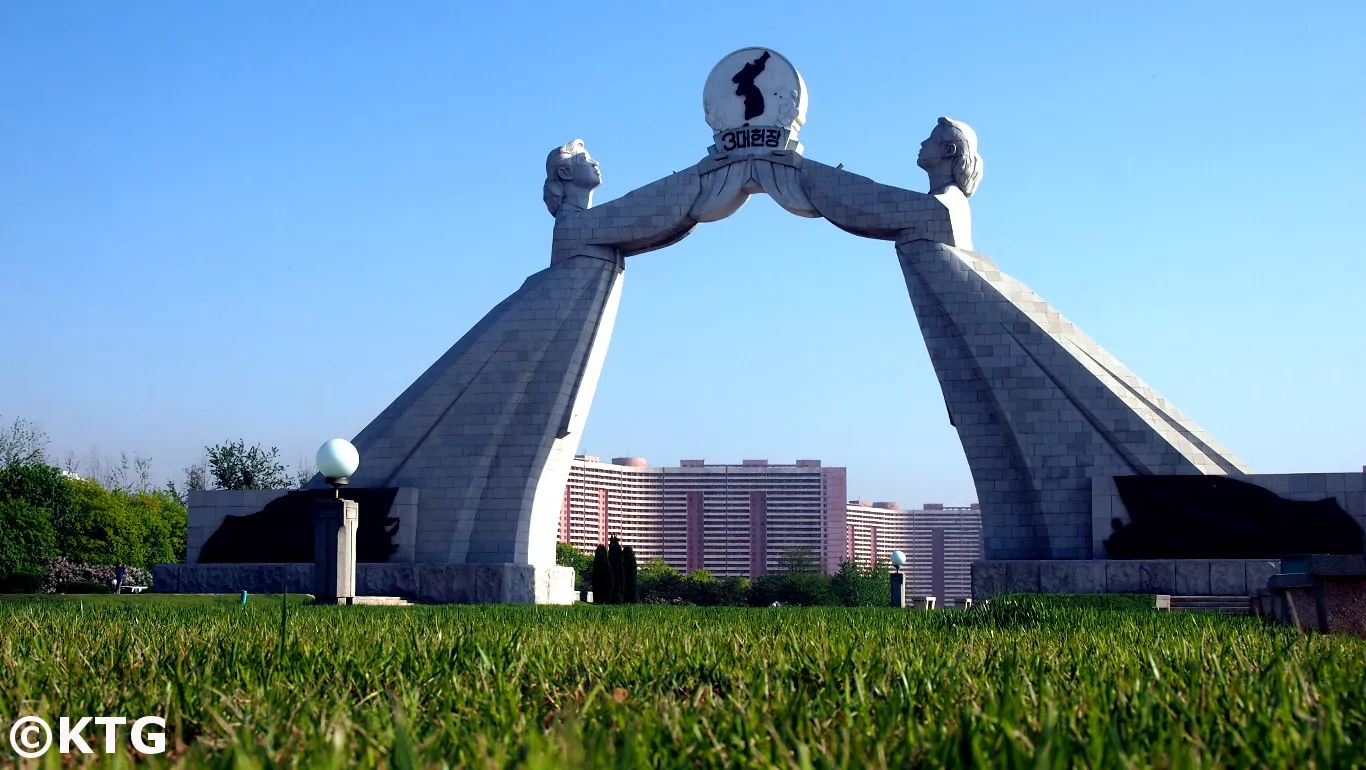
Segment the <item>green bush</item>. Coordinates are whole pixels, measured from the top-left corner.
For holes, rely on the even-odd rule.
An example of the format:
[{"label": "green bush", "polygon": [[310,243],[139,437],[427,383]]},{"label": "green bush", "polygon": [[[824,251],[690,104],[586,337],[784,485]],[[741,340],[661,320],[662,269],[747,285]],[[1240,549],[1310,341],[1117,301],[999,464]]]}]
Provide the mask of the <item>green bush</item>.
[{"label": "green bush", "polygon": [[733,576],[723,579],[720,583],[718,598],[718,604],[726,606],[747,606],[749,599],[749,595],[751,587],[748,578]]},{"label": "green bush", "polygon": [[887,563],[879,561],[870,566],[862,566],[852,561],[846,561],[841,564],[840,571],[830,578],[830,589],[833,601],[844,606],[864,606],[875,607],[888,606],[890,601],[890,573]]},{"label": "green bush", "polygon": [[803,572],[788,572],[784,573],[772,573],[761,576],[753,582],[750,593],[750,605],[755,606],[769,606],[775,602],[783,605],[804,606],[818,606],[835,604],[835,598],[831,590],[829,578],[823,574]]},{"label": "green bush", "polygon": [[675,599],[682,600],[680,587],[681,577],[664,559],[657,557],[640,566],[637,573],[637,582],[640,601],[653,604],[670,604]]},{"label": "green bush", "polygon": [[108,585],[92,581],[73,581],[71,582],[63,583],[57,586],[56,592],[63,594],[90,594],[111,593],[113,589]]},{"label": "green bush", "polygon": [[186,539],[187,513],[183,505],[168,492],[161,491],[132,494],[108,491],[94,482],[86,480],[68,480],[72,495],[71,513],[57,528],[57,546],[60,553],[74,562],[95,565],[120,563],[148,568],[158,563],[183,562]]},{"label": "green bush", "polygon": [[46,509],[34,506],[21,499],[0,500],[0,583],[9,587],[12,580],[25,585],[28,576],[37,576],[41,582],[42,561],[55,554],[56,540],[49,513]]},{"label": "green bush", "polygon": [[60,530],[72,515],[73,497],[71,485],[58,468],[41,464],[11,465],[0,469],[0,501],[17,501],[45,511],[54,533]]},{"label": "green bush", "polygon": [[564,542],[556,542],[556,566],[572,567],[576,572],[575,591],[591,590],[593,558],[577,550],[572,544]]},{"label": "green bush", "polygon": [[0,593],[38,593],[42,591],[46,575],[40,571],[31,572],[15,572],[0,580]]},{"label": "green bush", "polygon": [[94,565],[123,563],[131,567],[149,568],[158,563],[184,562],[187,536],[187,509],[175,495],[165,490],[133,492],[105,489],[97,481],[67,478],[60,469],[42,463],[12,464],[0,468],[0,584],[12,573],[42,573],[35,565],[48,556],[63,556],[76,563]]}]

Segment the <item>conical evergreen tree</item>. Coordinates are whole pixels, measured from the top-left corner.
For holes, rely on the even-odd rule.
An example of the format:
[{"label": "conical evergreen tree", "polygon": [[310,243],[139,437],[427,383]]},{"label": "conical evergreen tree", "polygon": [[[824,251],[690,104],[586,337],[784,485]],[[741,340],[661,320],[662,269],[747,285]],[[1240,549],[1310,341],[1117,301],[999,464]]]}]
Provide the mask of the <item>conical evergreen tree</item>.
[{"label": "conical evergreen tree", "polygon": [[612,572],[609,562],[609,556],[608,549],[600,543],[595,550],[592,569],[592,588],[594,595],[594,603],[599,604],[611,603],[611,598],[614,592]]},{"label": "conical evergreen tree", "polygon": [[636,557],[632,546],[625,546],[623,550],[624,564],[623,601],[627,603],[636,603],[639,599],[637,584],[637,575],[638,567]]},{"label": "conical evergreen tree", "polygon": [[623,592],[625,586],[624,557],[621,544],[617,537],[614,535],[610,537],[610,544],[608,548],[610,568],[613,586],[613,591],[610,602],[614,604],[624,603]]}]

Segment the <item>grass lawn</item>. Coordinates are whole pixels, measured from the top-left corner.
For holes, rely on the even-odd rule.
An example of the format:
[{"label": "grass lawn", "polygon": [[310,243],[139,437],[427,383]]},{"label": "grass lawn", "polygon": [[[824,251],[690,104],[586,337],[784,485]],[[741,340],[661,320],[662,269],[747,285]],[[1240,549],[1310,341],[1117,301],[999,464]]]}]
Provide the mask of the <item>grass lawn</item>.
[{"label": "grass lawn", "polygon": [[92,595],[0,598],[0,729],[20,714],[165,716],[170,751],[138,762],[187,767],[835,767],[980,766],[1019,767],[1352,766],[1366,763],[1366,640],[1308,635],[1248,618],[1150,611],[1151,596],[1093,606],[1094,600],[1015,597],[965,611],[816,608],[572,607],[311,607],[293,595],[283,646],[279,597],[252,596],[243,608],[237,596]]}]

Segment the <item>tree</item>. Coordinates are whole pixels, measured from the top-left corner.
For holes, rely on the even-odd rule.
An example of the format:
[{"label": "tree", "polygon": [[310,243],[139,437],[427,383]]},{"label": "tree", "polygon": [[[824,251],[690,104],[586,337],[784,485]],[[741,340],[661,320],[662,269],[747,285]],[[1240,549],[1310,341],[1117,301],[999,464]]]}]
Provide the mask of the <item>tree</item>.
[{"label": "tree", "polygon": [[834,600],[829,577],[818,573],[791,572],[789,573],[771,573],[763,575],[754,580],[749,593],[749,603],[753,606],[768,606],[775,602],[788,605],[811,606],[833,604]]},{"label": "tree", "polygon": [[60,527],[72,513],[73,499],[71,487],[59,469],[43,464],[27,464],[0,468],[0,500],[20,500],[36,508],[44,509],[55,527]]},{"label": "tree", "polygon": [[173,480],[167,480],[166,491],[175,496],[184,505],[188,505],[190,492],[203,490],[207,488],[207,461],[202,461],[196,464],[192,464],[184,468],[185,480],[183,488],[178,487]]},{"label": "tree", "polygon": [[676,598],[681,598],[680,587],[681,577],[663,558],[655,557],[640,567],[637,575],[638,595],[642,601],[652,602],[669,602]]},{"label": "tree", "polygon": [[702,606],[712,606],[719,603],[721,584],[707,569],[698,569],[688,574],[681,582],[682,599],[690,603]]},{"label": "tree", "polygon": [[141,565],[142,546],[147,536],[139,521],[130,514],[124,495],[112,493],[94,480],[69,480],[73,496],[71,515],[54,524],[59,553],[79,564],[99,565],[120,563]]},{"label": "tree", "polygon": [[624,559],[622,547],[617,537],[613,534],[609,541],[609,562],[612,578],[612,592],[609,603],[616,604],[623,603],[624,599],[625,578]]},{"label": "tree", "polygon": [[151,491],[151,475],[152,463],[151,459],[134,453],[131,459],[127,452],[121,452],[117,463],[100,461],[97,451],[92,447],[92,472],[89,477],[110,491],[130,493]]},{"label": "tree", "polygon": [[721,580],[718,600],[719,604],[730,606],[747,606],[751,589],[750,581],[746,577],[733,576]]},{"label": "tree", "polygon": [[285,465],[279,461],[279,450],[275,446],[265,451],[259,444],[247,449],[242,439],[235,442],[229,442],[205,448],[208,458],[208,467],[214,479],[215,488],[235,490],[244,489],[279,489],[288,488],[292,482],[287,474]]},{"label": "tree", "polygon": [[300,488],[305,487],[317,475],[317,471],[314,461],[301,452],[299,456],[298,464],[294,472],[296,484]]},{"label": "tree", "polygon": [[623,602],[628,603],[635,603],[639,600],[638,589],[638,571],[636,555],[631,545],[623,548],[624,573],[623,590]]},{"label": "tree", "polygon": [[142,547],[141,562],[127,562],[149,569],[160,563],[184,563],[186,556],[188,513],[184,504],[175,496],[162,489],[134,494],[129,500],[129,508],[133,518],[139,521],[139,528],[148,533]]},{"label": "tree", "polygon": [[77,564],[92,565],[125,564],[149,569],[157,563],[176,563],[185,560],[187,512],[178,499],[163,490],[132,494],[116,490],[107,490],[91,480],[67,480],[73,495],[71,515],[61,522],[54,522],[57,551]]},{"label": "tree", "polygon": [[841,564],[839,572],[830,579],[831,592],[835,601],[846,606],[886,606],[890,593],[890,575],[887,563],[879,560],[866,568],[851,560],[847,560]]},{"label": "tree", "polygon": [[0,468],[4,468],[42,464],[46,462],[46,448],[49,442],[48,437],[36,424],[22,418],[16,418],[10,427],[0,431]]},{"label": "tree", "polygon": [[611,603],[611,597],[614,591],[612,571],[609,561],[609,555],[607,547],[600,544],[595,551],[592,570],[592,585],[595,603],[604,604]]},{"label": "tree", "polygon": [[556,565],[572,567],[576,572],[575,590],[583,590],[592,583],[593,558],[581,552],[570,543],[556,542]]},{"label": "tree", "polygon": [[808,547],[793,547],[785,550],[779,557],[777,571],[784,573],[796,573],[817,574],[821,573],[821,560],[815,551]]},{"label": "tree", "polygon": [[0,585],[13,590],[35,591],[43,573],[43,560],[56,554],[55,535],[48,511],[18,499],[0,500]]}]

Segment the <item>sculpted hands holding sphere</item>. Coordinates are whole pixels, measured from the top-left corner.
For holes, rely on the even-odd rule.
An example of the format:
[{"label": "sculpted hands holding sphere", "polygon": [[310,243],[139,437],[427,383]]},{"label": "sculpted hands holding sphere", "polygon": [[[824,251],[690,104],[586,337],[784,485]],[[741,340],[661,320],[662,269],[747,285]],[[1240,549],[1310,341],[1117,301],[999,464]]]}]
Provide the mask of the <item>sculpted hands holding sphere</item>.
[{"label": "sculpted hands holding sphere", "polygon": [[886,185],[805,158],[797,136],[806,119],[807,97],[803,78],[785,58],[767,49],[741,49],[724,58],[713,70],[704,88],[704,110],[715,140],[706,157],[693,166],[594,209],[592,192],[602,183],[601,169],[579,138],[550,152],[543,198],[550,213],[556,217],[552,263],[578,256],[616,261],[678,242],[698,223],[723,219],[738,210],[753,193],[765,192],[784,208],[803,217],[824,217],[842,229],[866,237],[903,242],[927,240],[971,249],[970,216],[966,199],[976,191],[982,168],[975,132],[961,121],[941,117],[920,149],[917,163],[930,177],[930,193],[918,193]]}]

